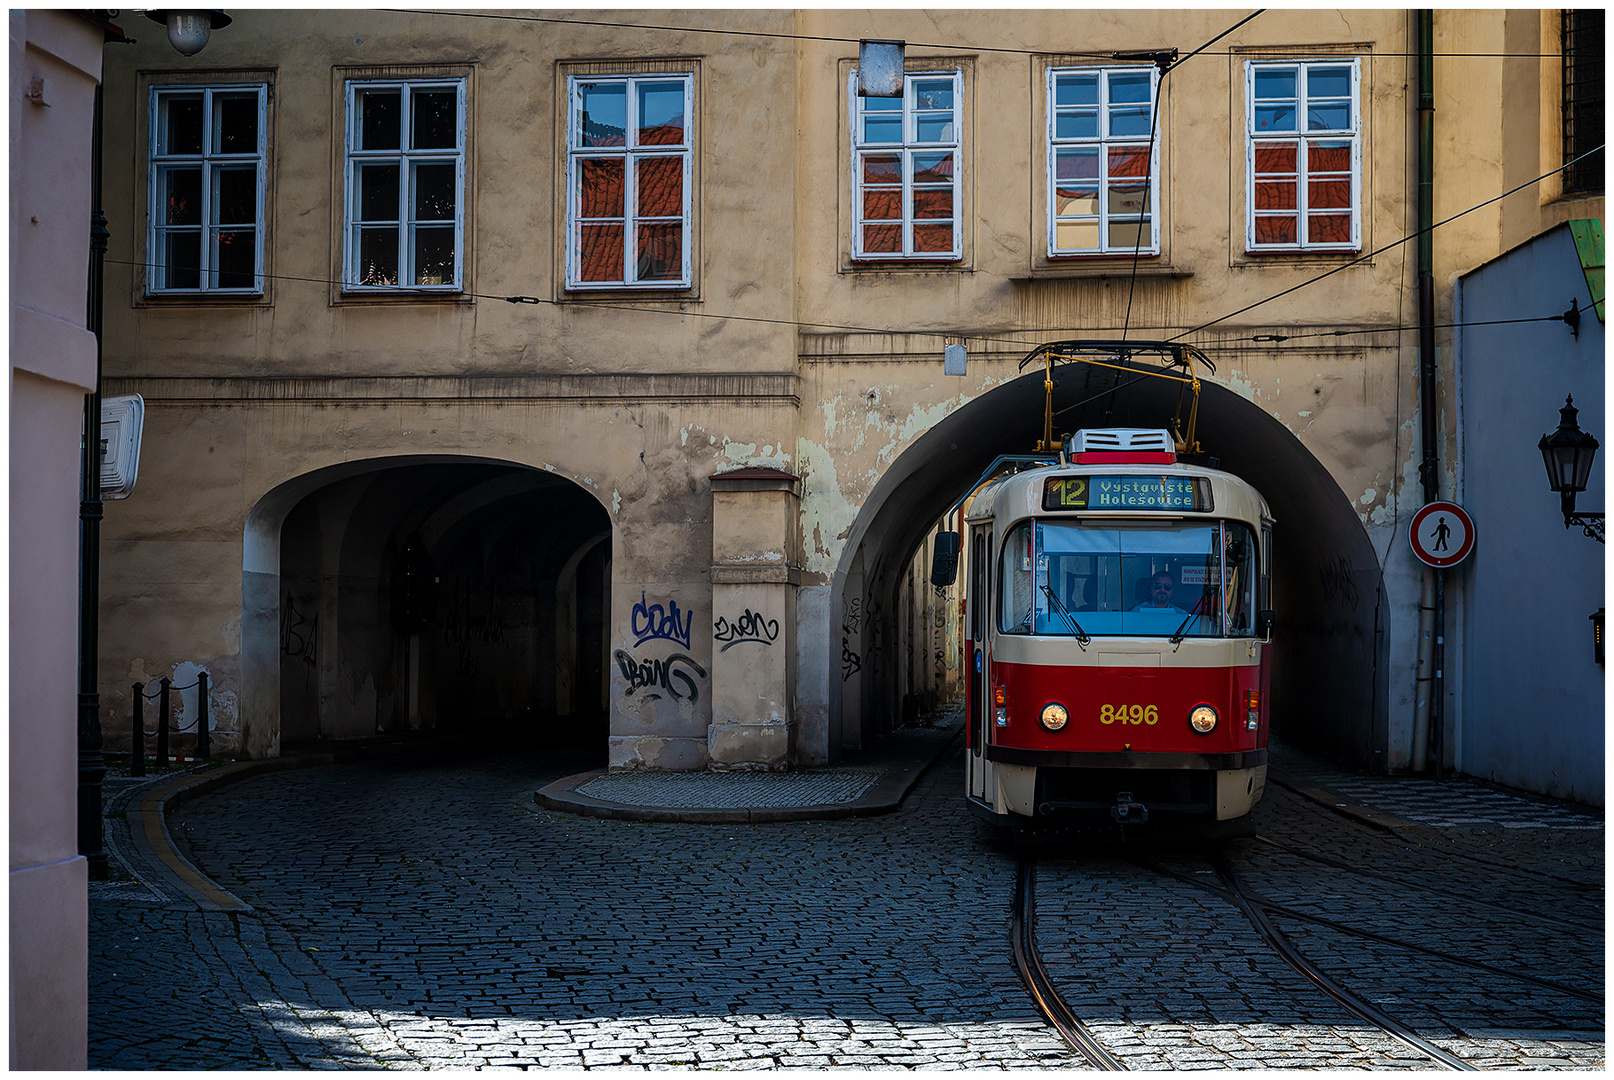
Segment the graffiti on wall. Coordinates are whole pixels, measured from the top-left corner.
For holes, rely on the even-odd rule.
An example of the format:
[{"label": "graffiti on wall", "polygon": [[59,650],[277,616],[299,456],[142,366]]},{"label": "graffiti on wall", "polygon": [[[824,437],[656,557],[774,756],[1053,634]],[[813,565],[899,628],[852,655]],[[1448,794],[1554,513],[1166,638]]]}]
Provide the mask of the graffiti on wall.
[{"label": "graffiti on wall", "polygon": [[862,601],[859,596],[849,599],[843,621],[843,631],[849,635],[858,633],[862,617]]},{"label": "graffiti on wall", "polygon": [[717,642],[723,642],[721,651],[725,651],[737,644],[746,643],[773,644],[777,639],[779,631],[779,621],[767,619],[762,615],[747,608],[732,623],[720,615],[714,625],[714,637]]},{"label": "graffiti on wall", "polygon": [[282,654],[302,660],[311,667],[316,665],[319,624],[319,616],[316,612],[310,617],[297,609],[292,593],[288,590],[283,604],[280,631],[280,646]]},{"label": "graffiti on wall", "polygon": [[1319,580],[1327,603],[1348,606],[1353,612],[1359,607],[1360,599],[1349,563],[1344,557],[1338,557],[1332,562],[1318,567]]},{"label": "graffiti on wall", "polygon": [[642,590],[641,601],[634,605],[631,614],[631,630],[635,638],[635,646],[641,645],[650,640],[658,639],[671,641],[686,648],[690,647],[694,611],[681,612],[676,601],[670,601],[665,605],[648,603]]},{"label": "graffiti on wall", "polygon": [[697,678],[705,679],[707,671],[692,658],[682,653],[675,654],[665,659],[650,659],[638,660],[625,650],[617,649],[613,655],[628,685],[624,695],[630,696],[641,690],[650,690],[643,697],[654,701],[665,695],[676,701],[698,701],[699,693]]},{"label": "graffiti on wall", "polygon": [[442,625],[443,641],[448,644],[465,644],[474,642],[500,644],[506,639],[506,629],[502,617],[495,613],[495,595],[490,583],[485,603],[480,605],[486,613],[473,613],[473,585],[469,580],[456,577],[451,584],[451,598]]},{"label": "graffiti on wall", "polygon": [[854,675],[860,672],[862,667],[862,660],[858,653],[852,648],[848,638],[843,637],[842,667],[843,671],[843,682],[847,681]]}]

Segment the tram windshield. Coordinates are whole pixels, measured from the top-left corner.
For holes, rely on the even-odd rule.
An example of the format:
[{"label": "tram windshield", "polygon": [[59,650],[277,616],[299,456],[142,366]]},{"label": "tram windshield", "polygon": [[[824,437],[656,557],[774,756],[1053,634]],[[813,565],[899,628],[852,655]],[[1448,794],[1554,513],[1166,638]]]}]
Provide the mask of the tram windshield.
[{"label": "tram windshield", "polygon": [[1085,524],[1068,519],[1021,522],[1010,532],[1002,551],[999,629],[1005,633],[1065,636],[1245,637],[1254,635],[1256,549],[1250,528],[1235,521],[1155,522]]}]

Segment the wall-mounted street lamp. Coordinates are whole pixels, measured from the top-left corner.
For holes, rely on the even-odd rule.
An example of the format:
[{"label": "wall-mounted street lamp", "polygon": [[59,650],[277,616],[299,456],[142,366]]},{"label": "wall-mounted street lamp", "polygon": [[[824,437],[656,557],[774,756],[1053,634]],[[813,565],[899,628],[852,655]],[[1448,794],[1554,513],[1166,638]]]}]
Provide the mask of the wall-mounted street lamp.
[{"label": "wall-mounted street lamp", "polygon": [[1556,430],[1540,439],[1538,446],[1542,454],[1552,490],[1560,493],[1565,527],[1579,525],[1588,537],[1604,543],[1604,513],[1576,513],[1575,496],[1586,489],[1598,444],[1596,438],[1580,429],[1576,420],[1578,410],[1572,406],[1572,396],[1566,396],[1566,405],[1560,410],[1561,422]]},{"label": "wall-mounted street lamp", "polygon": [[223,11],[202,9],[154,9],[142,12],[146,18],[166,26],[170,43],[181,54],[188,57],[196,54],[207,44],[212,30],[226,27],[234,20]]}]

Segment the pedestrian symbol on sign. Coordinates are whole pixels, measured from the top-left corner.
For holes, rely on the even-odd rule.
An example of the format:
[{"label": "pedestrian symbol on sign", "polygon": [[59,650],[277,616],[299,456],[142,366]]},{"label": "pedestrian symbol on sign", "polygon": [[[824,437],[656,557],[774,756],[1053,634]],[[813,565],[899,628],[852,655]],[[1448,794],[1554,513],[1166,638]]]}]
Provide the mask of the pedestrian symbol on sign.
[{"label": "pedestrian symbol on sign", "polygon": [[1462,561],[1472,550],[1475,538],[1474,522],[1461,507],[1449,502],[1432,502],[1420,509],[1412,518],[1409,536],[1415,555],[1426,564],[1439,568],[1447,567]]}]

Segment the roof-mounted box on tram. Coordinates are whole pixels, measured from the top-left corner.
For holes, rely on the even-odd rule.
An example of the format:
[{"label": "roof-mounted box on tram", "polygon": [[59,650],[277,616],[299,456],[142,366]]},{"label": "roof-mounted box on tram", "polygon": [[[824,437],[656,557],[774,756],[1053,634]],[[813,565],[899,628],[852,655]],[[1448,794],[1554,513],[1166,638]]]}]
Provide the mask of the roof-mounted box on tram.
[{"label": "roof-mounted box on tram", "polygon": [[[1175,815],[1225,820],[1244,816],[1260,797],[1265,784],[1271,653],[1271,514],[1263,497],[1235,475],[1179,459],[1179,441],[1162,429],[1111,428],[1078,431],[1051,458],[1020,460],[976,489],[964,514],[968,798],[972,806],[1000,823],[1079,826],[1085,822],[1133,824]],[[957,559],[957,533],[940,544]]]}]

